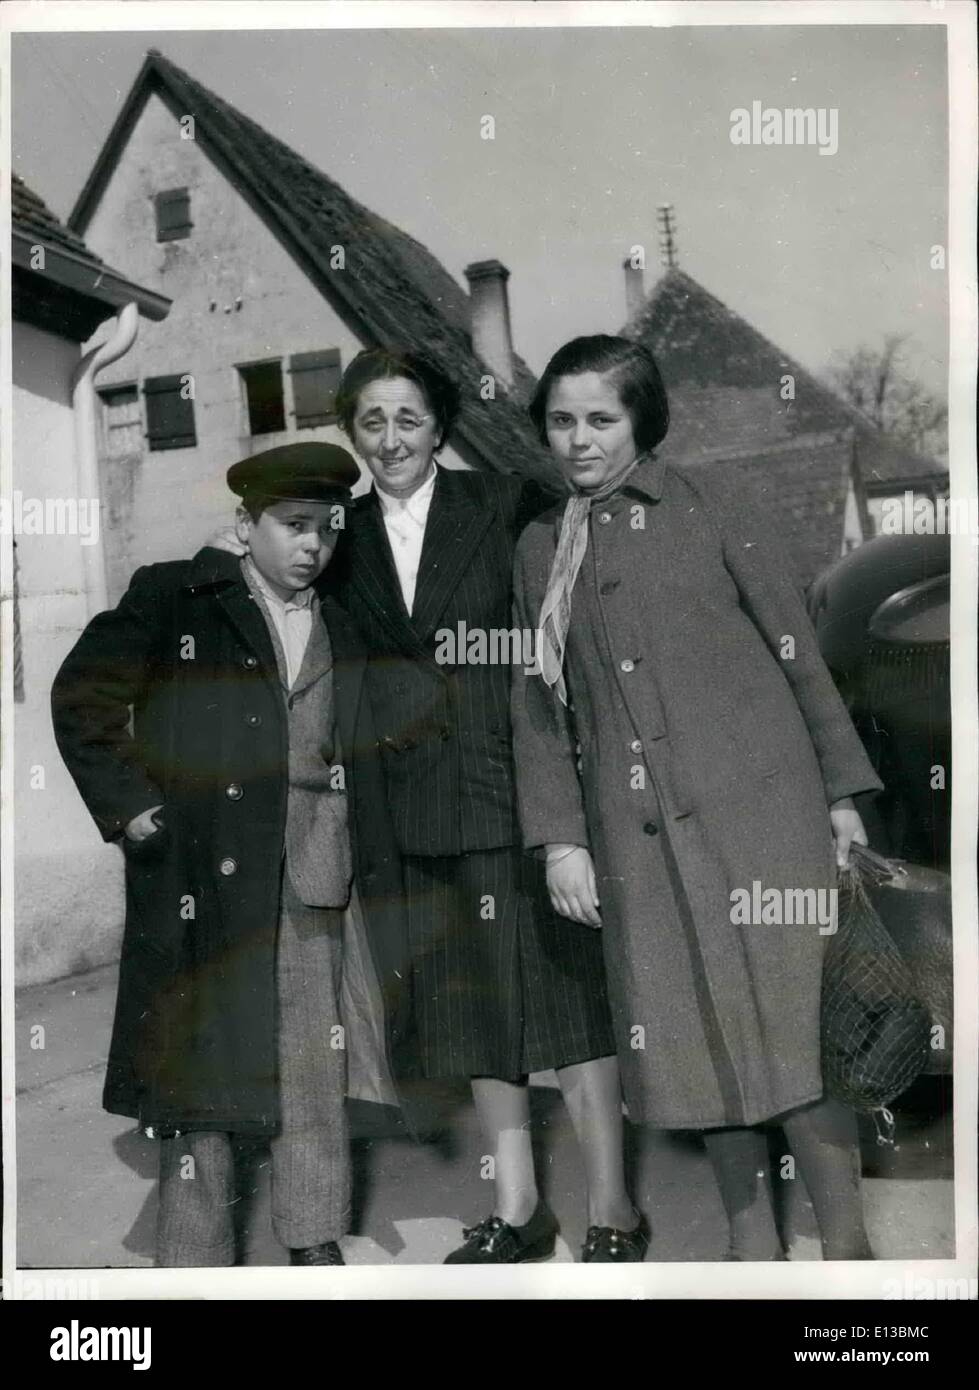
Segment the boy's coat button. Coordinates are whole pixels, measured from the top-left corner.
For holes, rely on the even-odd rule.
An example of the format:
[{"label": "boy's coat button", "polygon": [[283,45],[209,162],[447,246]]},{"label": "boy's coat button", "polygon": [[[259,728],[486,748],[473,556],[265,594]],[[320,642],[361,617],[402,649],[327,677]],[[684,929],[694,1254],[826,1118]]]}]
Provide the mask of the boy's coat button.
[{"label": "boy's coat button", "polygon": [[239,783],[230,783],[226,789],[226,795],[228,799],[235,801],[240,800],[243,795],[243,790]]},{"label": "boy's coat button", "polygon": [[229,857],[222,860],[219,865],[220,873],[225,876],[231,876],[237,871],[237,863],[234,859]]},{"label": "boy's coat button", "polygon": [[250,670],[256,668],[258,664],[258,660],[255,656],[248,654],[242,660],[242,664],[245,668]]},{"label": "boy's coat button", "polygon": [[261,716],[257,714],[249,714],[246,719],[247,724],[251,727],[258,727],[262,724]]}]

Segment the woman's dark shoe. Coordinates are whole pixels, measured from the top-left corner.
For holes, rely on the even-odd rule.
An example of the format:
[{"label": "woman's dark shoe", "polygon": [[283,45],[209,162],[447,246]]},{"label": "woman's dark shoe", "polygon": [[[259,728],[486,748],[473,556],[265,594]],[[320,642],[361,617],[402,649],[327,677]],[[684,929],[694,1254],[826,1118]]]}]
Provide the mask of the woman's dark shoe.
[{"label": "woman's dark shoe", "polygon": [[496,1216],[488,1217],[472,1228],[464,1228],[463,1233],[465,1243],[446,1257],[444,1264],[520,1263],[547,1259],[554,1253],[558,1224],[549,1209],[539,1201],[534,1214],[524,1226],[512,1226]]},{"label": "woman's dark shoe", "polygon": [[289,1252],[291,1265],[302,1266],[345,1265],[343,1255],[337,1242],[331,1241],[303,1248],[292,1248]]},{"label": "woman's dark shoe", "polygon": [[640,1215],[638,1223],[630,1232],[606,1226],[592,1226],[588,1228],[582,1252],[582,1262],[643,1262],[648,1248],[650,1237],[648,1225],[644,1217]]}]

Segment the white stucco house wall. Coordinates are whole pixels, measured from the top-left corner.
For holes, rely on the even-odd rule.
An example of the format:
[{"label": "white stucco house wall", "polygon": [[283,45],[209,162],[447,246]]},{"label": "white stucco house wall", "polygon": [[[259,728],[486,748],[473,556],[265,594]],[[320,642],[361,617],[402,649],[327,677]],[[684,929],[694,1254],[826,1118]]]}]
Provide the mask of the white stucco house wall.
[{"label": "white stucco house wall", "polygon": [[13,532],[17,562],[16,633],[17,663],[14,705],[14,807],[16,976],[19,983],[36,983],[105,963],[117,955],[122,923],[122,863],[119,848],[103,843],[56,749],[50,716],[50,687],[57,668],[93,613],[105,605],[103,518],[99,506],[93,409],[100,359],[82,355],[82,343],[97,331],[106,345],[101,357],[130,350],[143,318],[151,330],[169,312],[168,300],[110,269],[59,223],[36,195],[15,175],[12,190],[12,492],[4,501],[4,529]]}]

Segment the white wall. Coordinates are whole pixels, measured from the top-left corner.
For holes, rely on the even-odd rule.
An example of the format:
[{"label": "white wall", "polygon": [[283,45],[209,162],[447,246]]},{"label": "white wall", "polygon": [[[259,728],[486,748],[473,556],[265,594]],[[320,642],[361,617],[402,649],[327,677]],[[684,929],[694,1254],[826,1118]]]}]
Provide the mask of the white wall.
[{"label": "white wall", "polygon": [[[251,438],[245,431],[236,364],[312,350],[338,348],[345,367],[362,346],[233,187],[226,181],[194,141],[180,139],[180,126],[159,98],[150,97],[86,232],[86,243],[111,265],[123,267],[130,278],[171,298],[174,304],[165,322],[145,325],[131,354],[100,377],[100,384],[132,382],[150,376],[192,373],[195,385],[196,448],[144,453],[136,464],[113,465],[105,487],[113,502],[113,533],[107,538],[111,596],[117,597],[137,564],[193,554],[215,528],[229,520],[234,502],[224,483],[227,467],[250,453],[296,439],[348,443],[335,426]],[[188,239],[156,242],[154,194],[177,186],[189,188],[192,231]],[[467,466],[448,449],[441,458],[448,467]]]},{"label": "white wall", "polygon": [[[13,706],[15,737],[15,903],[16,977],[20,985],[41,982],[107,962],[117,956],[123,916],[121,851],[103,843],[56,749],[50,718],[50,689],[55,672],[88,619],[81,540],[77,535],[21,535],[17,539],[25,700]],[[74,433],[69,384],[80,353],[77,345],[23,323],[13,324],[13,487],[27,499],[76,497]]]}]

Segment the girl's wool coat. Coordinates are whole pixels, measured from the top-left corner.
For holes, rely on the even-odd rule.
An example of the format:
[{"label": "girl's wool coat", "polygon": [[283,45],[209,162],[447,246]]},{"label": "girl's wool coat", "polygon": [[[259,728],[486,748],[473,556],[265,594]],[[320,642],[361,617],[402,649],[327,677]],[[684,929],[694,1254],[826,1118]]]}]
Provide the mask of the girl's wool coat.
[{"label": "girl's wool coat", "polygon": [[[799,595],[773,552],[771,525],[722,475],[704,467],[679,471],[654,458],[642,463],[618,494],[591,509],[588,549],[575,586],[565,662],[569,710],[539,676],[515,667],[512,708],[520,819],[527,848],[562,842],[589,846],[596,866],[607,974],[627,1102],[632,1119],[667,1129],[753,1125],[820,1097],[819,1002],[826,925],[733,921],[744,891],[834,889],[835,867],[828,807],[847,795],[881,787],[822,659]],[[530,523],[518,544],[515,568],[515,623],[535,630],[564,510],[560,504]]]}]

